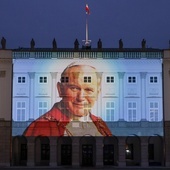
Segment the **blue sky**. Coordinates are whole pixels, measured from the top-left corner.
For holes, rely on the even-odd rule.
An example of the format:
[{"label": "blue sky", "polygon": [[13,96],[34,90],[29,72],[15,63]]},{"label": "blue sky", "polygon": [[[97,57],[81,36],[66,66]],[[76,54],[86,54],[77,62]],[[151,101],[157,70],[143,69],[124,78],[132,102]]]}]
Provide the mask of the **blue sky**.
[{"label": "blue sky", "polygon": [[91,13],[88,18],[89,26],[89,37],[92,41],[92,47],[96,48],[98,39],[101,38],[104,48],[117,48],[119,39],[123,40],[125,48],[136,48],[141,47],[141,42],[144,37],[146,39],[147,47],[158,48],[169,48],[170,32],[170,0],[0,0],[0,39],[3,35],[7,41],[7,48],[30,47],[30,42],[33,37],[35,41],[35,47],[39,48],[52,47],[52,41],[55,37],[59,48],[72,48],[75,40],[77,38],[80,44],[83,39],[85,39],[85,23],[86,19],[85,8],[85,4],[88,3]]}]

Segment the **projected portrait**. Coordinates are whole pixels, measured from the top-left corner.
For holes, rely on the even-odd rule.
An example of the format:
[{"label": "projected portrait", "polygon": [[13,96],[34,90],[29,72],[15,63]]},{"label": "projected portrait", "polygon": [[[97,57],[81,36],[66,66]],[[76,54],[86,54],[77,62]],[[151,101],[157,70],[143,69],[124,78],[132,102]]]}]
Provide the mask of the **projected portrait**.
[{"label": "projected portrait", "polygon": [[79,64],[75,62],[69,65],[65,68],[61,74],[60,82],[56,84],[59,95],[61,99],[59,102],[55,103],[51,110],[41,116],[30,124],[24,132],[23,135],[28,136],[37,136],[41,135],[46,136],[82,136],[86,135],[99,136],[111,136],[112,134],[104,121],[100,118],[92,113],[92,109],[97,101],[101,88],[101,79],[100,75],[97,70],[93,67],[89,65],[83,64]]}]

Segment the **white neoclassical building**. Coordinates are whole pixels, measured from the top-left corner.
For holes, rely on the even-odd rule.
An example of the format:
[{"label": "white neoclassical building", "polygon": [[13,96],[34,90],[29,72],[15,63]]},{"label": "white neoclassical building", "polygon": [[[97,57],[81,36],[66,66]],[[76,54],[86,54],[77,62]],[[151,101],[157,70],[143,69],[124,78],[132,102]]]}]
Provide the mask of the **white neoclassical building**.
[{"label": "white neoclassical building", "polygon": [[[156,166],[169,166],[170,160],[168,150],[169,144],[163,140],[169,141],[169,115],[168,103],[169,95],[167,91],[169,79],[169,51],[150,48],[146,48],[145,45],[140,48],[123,48],[123,47],[107,49],[98,44],[98,48],[79,48],[75,41],[75,47],[71,49],[59,49],[53,43],[53,48],[34,48],[33,44],[30,48],[22,48],[11,50],[2,49],[0,52],[0,81],[2,85],[0,89],[1,100],[0,115],[0,149],[7,148],[9,153],[3,156],[1,151],[0,158],[0,165],[15,166],[23,165],[26,166],[80,166],[112,166],[116,167],[137,166],[141,167]],[[108,137],[104,137],[84,135],[80,136],[34,136],[24,137],[23,133],[30,123],[48,111],[57,102],[61,100],[58,93],[57,84],[61,79],[61,74],[66,67],[72,63],[76,63],[88,65],[96,68],[96,73],[99,77],[101,81],[101,85],[95,88],[101,88],[95,104],[91,112],[104,120],[114,136]],[[91,83],[90,71],[83,77],[85,82]],[[6,135],[3,129],[8,129]],[[7,101],[11,101],[8,105],[6,105]],[[85,124],[89,120],[84,120]],[[80,124],[76,124],[77,129]],[[5,134],[6,138],[2,138]]]}]

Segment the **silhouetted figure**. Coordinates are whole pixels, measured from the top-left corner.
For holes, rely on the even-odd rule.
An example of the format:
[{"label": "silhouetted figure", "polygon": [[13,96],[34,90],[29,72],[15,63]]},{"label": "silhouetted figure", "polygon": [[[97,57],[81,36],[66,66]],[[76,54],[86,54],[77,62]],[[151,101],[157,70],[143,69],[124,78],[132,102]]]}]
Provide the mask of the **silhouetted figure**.
[{"label": "silhouetted figure", "polygon": [[6,49],[6,39],[3,37],[2,36],[1,43],[2,49]]},{"label": "silhouetted figure", "polygon": [[98,44],[98,49],[102,49],[102,43],[101,39],[99,39]]},{"label": "silhouetted figure", "polygon": [[123,49],[123,42],[121,38],[119,41],[119,48],[122,49]]},{"label": "silhouetted figure", "polygon": [[76,39],[74,43],[74,49],[77,50],[79,49],[79,43],[77,39]]},{"label": "silhouetted figure", "polygon": [[141,45],[142,43],[142,49],[146,48],[146,41],[147,40],[143,39]]},{"label": "silhouetted figure", "polygon": [[34,49],[35,45],[35,42],[33,38],[32,39],[30,45],[31,45],[31,49]]},{"label": "silhouetted figure", "polygon": [[52,45],[53,43],[53,48],[54,50],[57,49],[57,44],[55,39],[54,37],[53,41]]}]

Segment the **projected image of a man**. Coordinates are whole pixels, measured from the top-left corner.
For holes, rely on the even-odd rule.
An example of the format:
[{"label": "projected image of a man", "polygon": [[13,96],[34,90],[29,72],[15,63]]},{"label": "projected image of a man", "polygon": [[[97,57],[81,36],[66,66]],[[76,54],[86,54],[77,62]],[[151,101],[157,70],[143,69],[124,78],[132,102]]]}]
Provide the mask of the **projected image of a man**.
[{"label": "projected image of a man", "polygon": [[100,92],[101,86],[101,78],[95,68],[91,66],[87,65],[81,65],[74,63],[64,68],[66,69],[62,72],[60,82],[57,83],[57,87],[59,95],[61,98],[61,102],[55,103],[51,110],[43,115],[39,118],[33,122],[32,122],[30,126],[25,130],[24,135],[29,136],[36,136],[40,135],[51,136],[80,136],[84,135],[101,136],[112,136],[111,132],[104,121],[100,118],[92,114],[91,111],[97,99]]}]

